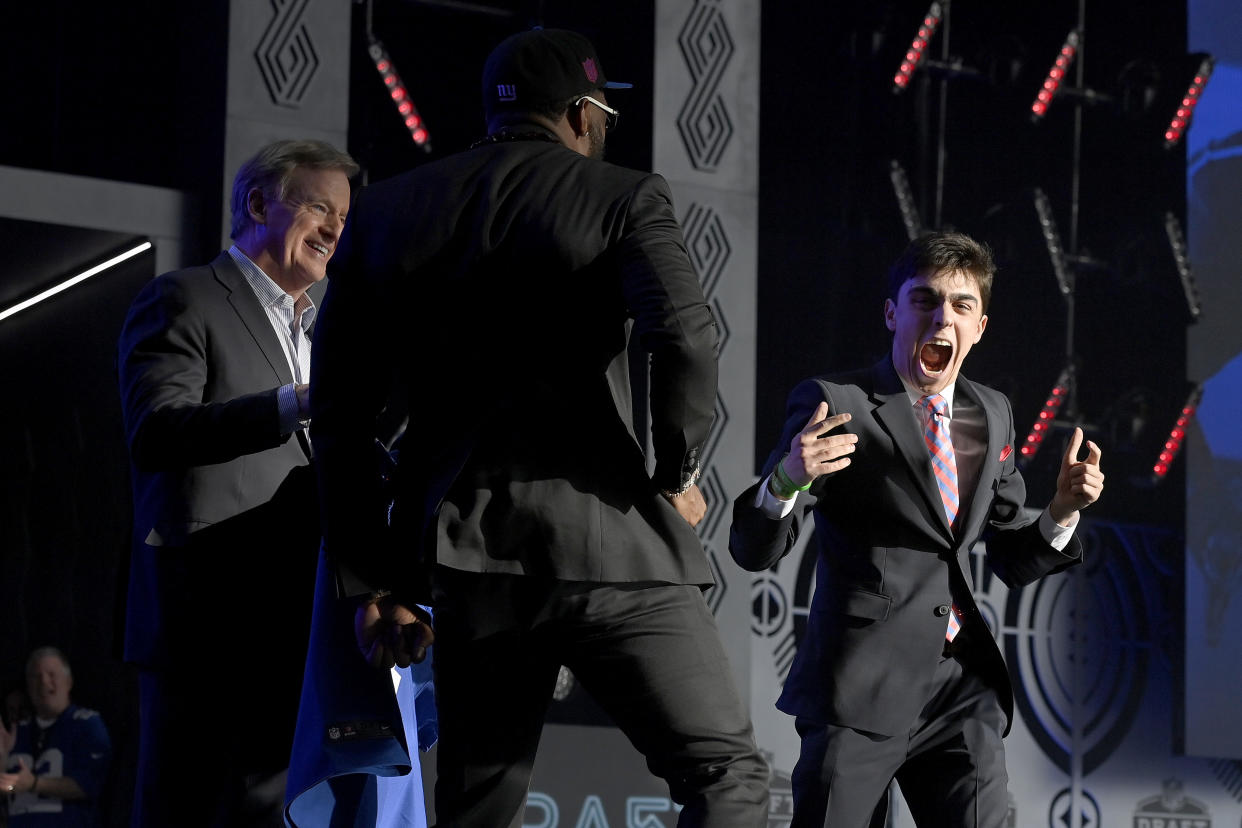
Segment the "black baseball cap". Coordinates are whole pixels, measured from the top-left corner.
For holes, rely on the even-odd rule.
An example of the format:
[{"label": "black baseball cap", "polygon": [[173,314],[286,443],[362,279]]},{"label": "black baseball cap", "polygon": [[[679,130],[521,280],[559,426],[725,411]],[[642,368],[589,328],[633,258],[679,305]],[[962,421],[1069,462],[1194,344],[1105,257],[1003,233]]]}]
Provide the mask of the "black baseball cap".
[{"label": "black baseball cap", "polygon": [[576,32],[559,29],[535,29],[509,36],[490,53],[483,70],[482,83],[484,109],[489,119],[498,112],[530,109],[545,104],[557,104],[599,89],[631,88],[632,84],[607,81],[594,47],[586,37]]}]

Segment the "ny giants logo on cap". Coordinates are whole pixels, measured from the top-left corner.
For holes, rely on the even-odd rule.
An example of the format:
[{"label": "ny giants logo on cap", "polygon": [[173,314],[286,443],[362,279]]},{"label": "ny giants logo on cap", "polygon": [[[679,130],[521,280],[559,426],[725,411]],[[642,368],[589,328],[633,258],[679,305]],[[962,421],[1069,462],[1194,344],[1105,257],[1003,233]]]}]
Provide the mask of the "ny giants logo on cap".
[{"label": "ny giants logo on cap", "polygon": [[498,100],[508,102],[517,100],[516,84],[497,84],[496,88]]},{"label": "ny giants logo on cap", "polygon": [[581,63],[588,79],[592,83],[596,83],[598,79],[598,71],[593,58],[589,58]]}]

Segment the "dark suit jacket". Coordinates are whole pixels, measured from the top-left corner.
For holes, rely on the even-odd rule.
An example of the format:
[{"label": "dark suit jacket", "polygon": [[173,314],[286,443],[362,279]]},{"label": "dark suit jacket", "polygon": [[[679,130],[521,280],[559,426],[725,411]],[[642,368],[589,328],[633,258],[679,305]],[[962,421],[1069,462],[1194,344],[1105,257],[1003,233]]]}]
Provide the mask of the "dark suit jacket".
[{"label": "dark suit jacket", "polygon": [[1014,432],[1009,401],[1000,393],[959,376],[953,406],[981,406],[986,420],[986,445],[974,493],[963,492],[956,535],[947,522],[923,437],[923,428],[888,357],[869,369],[844,376],[806,380],[791,392],[784,431],[764,470],[765,478],[789,449],[792,437],[804,427],[820,401],[828,401],[832,413],[851,412],[854,418],[842,429],[860,436],[849,467],[817,479],[784,520],[771,520],[754,506],[758,483],[738,496],[729,546],[737,563],[754,572],[775,564],[793,545],[807,510],[814,514],[818,554],[816,586],[806,630],[777,706],[787,713],[882,735],[905,734],[926,701],[944,647],[948,608],[954,601],[964,615],[959,659],[970,663],[997,691],[1008,718],[1012,720],[1012,692],[999,650],[979,613],[964,573],[970,547],[988,530],[987,555],[992,569],[1008,586],[1019,586],[1080,561],[1082,548],[1075,537],[1063,553],[1048,545],[1023,510],[1026,488],[1015,465]]},{"label": "dark suit jacket", "polygon": [[[312,374],[312,438],[320,471],[327,550],[369,584],[395,588],[409,582],[410,568],[424,551],[441,565],[469,571],[525,574],[580,581],[649,581],[707,584],[713,579],[695,532],[658,492],[678,487],[695,466],[714,414],[717,326],[690,264],[664,179],[583,157],[550,140],[515,140],[481,146],[367,188],[360,194],[334,260],[328,292],[317,323]],[[383,406],[393,374],[409,399],[409,425],[401,447],[398,514],[405,513],[409,534],[393,555],[368,530],[379,524],[367,430]],[[650,357],[651,431],[655,457],[654,474],[644,464],[644,436],[634,433],[627,350],[631,334]]]},{"label": "dark suit jacket", "polygon": [[[127,616],[126,657],[144,663],[165,655],[169,643],[188,648],[218,640],[217,649],[234,645],[226,623],[244,614],[239,605],[250,596],[262,596],[266,610],[278,612],[281,606],[301,606],[306,616],[289,620],[308,625],[317,538],[316,495],[307,449],[299,439],[279,431],[276,388],[293,381],[282,347],[253,291],[230,256],[224,252],[209,265],[163,274],[144,286],[131,307],[119,341],[119,380],[132,469],[135,516]],[[192,642],[184,636],[203,630]]]}]

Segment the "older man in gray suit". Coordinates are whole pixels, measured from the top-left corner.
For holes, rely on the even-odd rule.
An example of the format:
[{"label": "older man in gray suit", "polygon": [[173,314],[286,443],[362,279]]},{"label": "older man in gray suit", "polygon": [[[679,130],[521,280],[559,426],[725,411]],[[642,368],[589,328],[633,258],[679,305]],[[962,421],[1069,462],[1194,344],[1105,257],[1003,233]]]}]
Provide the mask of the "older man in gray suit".
[{"label": "older man in gray suit", "polygon": [[313,591],[319,524],[305,423],[308,416],[309,336],[316,309],[309,292],[323,280],[350,205],[349,178],[358,168],[347,154],[319,141],[280,141],[263,148],[238,171],[232,193],[232,246],[208,265],[165,274],[146,285],[132,305],[119,342],[119,379],[133,472],[135,518],[126,639],[126,658],[139,664],[142,719],[134,824],[139,826],[277,824],[297,705]]}]

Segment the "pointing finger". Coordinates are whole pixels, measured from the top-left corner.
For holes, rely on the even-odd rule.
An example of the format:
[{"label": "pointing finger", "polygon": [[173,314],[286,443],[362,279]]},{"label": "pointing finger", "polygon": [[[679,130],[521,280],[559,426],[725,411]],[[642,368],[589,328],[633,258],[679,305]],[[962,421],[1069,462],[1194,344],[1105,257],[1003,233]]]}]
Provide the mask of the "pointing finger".
[{"label": "pointing finger", "polygon": [[1078,455],[1083,439],[1083,430],[1079,427],[1075,427],[1071,440],[1063,459],[1062,467],[1067,468],[1072,464],[1077,462]]}]

